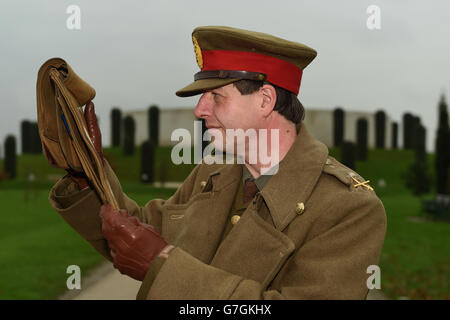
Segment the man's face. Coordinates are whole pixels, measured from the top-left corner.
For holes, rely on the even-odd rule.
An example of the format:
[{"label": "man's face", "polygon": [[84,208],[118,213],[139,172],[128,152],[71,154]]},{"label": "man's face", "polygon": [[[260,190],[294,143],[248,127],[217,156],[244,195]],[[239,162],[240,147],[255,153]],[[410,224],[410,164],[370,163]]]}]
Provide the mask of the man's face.
[{"label": "man's face", "polygon": [[[226,129],[241,129],[245,131],[248,129],[259,129],[263,125],[259,110],[262,100],[261,96],[258,91],[252,94],[242,95],[232,83],[225,86],[205,92],[201,97],[197,105],[194,113],[197,118],[205,119],[206,124],[208,131],[212,136],[216,136],[219,132],[225,138],[222,142],[224,152],[225,151],[227,142],[232,141],[228,131],[228,138]],[[219,147],[216,140],[214,141],[214,146]],[[237,151],[236,141],[234,141],[235,149]]]}]

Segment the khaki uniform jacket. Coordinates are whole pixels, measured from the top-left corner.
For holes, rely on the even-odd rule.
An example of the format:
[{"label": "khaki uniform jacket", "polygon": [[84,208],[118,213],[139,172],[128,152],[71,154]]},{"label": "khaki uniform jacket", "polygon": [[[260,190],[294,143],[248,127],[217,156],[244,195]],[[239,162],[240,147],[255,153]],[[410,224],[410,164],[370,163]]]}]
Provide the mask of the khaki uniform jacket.
[{"label": "khaki uniform jacket", "polygon": [[[386,214],[382,203],[373,190],[357,184],[351,177],[364,182],[360,176],[328,155],[328,148],[312,136],[303,123],[295,142],[279,166],[279,170],[256,197],[222,241],[222,234],[229,219],[230,208],[242,177],[242,165],[199,164],[172,197],[167,200],[155,199],[140,207],[123,193],[119,181],[110,167],[106,165],[107,176],[121,207],[144,222],[153,225],[168,243],[176,246],[167,259],[157,258],[153,261],[138,294],[140,299],[365,299],[367,292],[368,266],[378,264],[386,229]],[[101,221],[99,217],[100,202],[93,190],[76,191],[70,178],[66,177],[56,183],[50,193],[50,202],[65,220],[100,253],[110,260],[109,249],[101,231]]]}]

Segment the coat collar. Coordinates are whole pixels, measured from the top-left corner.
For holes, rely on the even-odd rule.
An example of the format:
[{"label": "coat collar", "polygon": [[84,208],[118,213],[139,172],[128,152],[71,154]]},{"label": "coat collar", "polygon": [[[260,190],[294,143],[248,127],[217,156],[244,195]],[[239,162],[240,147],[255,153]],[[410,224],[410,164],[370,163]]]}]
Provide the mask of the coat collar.
[{"label": "coat collar", "polygon": [[279,170],[269,181],[261,193],[269,209],[276,228],[282,231],[296,215],[296,204],[302,202],[305,204],[309,197],[320,176],[328,155],[328,149],[324,144],[313,137],[309,132],[303,122],[294,143],[286,155],[279,164]]},{"label": "coat collar", "polygon": [[[260,193],[266,203],[271,215],[276,228],[281,231],[285,228],[296,215],[296,204],[302,201],[305,205],[309,197],[320,176],[328,155],[328,149],[324,144],[313,137],[307,129],[303,122],[300,126],[296,139],[286,155],[279,164],[279,170],[269,181]],[[213,191],[219,191],[234,182],[238,188],[237,182],[242,178],[242,164],[237,165],[223,165],[209,175],[213,183]]]}]

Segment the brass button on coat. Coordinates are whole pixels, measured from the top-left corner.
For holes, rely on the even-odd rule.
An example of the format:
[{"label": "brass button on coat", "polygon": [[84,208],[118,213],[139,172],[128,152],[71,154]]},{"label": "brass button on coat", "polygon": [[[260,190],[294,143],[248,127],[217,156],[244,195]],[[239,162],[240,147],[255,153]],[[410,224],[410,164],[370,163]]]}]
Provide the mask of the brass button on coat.
[{"label": "brass button on coat", "polygon": [[234,226],[240,219],[240,216],[238,215],[233,215],[231,218],[231,222]]},{"label": "brass button on coat", "polygon": [[304,203],[302,202],[300,202],[296,204],[296,213],[298,214],[302,214],[304,211]]},{"label": "brass button on coat", "polygon": [[201,184],[201,186],[203,189],[206,185],[206,181],[201,181],[200,186]]}]

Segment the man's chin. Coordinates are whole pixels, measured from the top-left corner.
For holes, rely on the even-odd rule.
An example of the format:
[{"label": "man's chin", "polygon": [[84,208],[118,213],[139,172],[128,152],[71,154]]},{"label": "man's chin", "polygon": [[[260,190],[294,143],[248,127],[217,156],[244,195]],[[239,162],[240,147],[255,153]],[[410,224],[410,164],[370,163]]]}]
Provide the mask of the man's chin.
[{"label": "man's chin", "polygon": [[210,136],[223,136],[223,132],[222,132],[221,128],[208,128],[207,131]]}]

